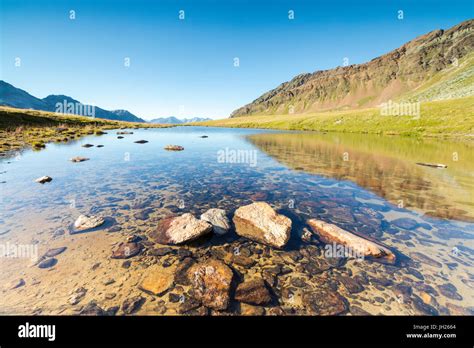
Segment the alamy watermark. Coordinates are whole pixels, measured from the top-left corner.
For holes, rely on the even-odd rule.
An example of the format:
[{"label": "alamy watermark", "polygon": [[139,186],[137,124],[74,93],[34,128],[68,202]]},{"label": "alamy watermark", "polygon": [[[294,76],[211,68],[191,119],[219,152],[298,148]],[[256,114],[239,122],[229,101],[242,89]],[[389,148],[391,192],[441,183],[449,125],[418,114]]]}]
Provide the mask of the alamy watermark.
[{"label": "alamy watermark", "polygon": [[251,167],[255,167],[257,164],[257,150],[231,149],[227,147],[224,149],[222,149],[217,152],[217,162],[220,163],[243,164],[247,164]]},{"label": "alamy watermark", "polygon": [[365,256],[364,253],[359,250],[340,244],[333,243],[331,244],[326,244],[324,248],[324,256],[327,258],[353,258],[359,261],[363,261]]},{"label": "alamy watermark", "polygon": [[0,244],[0,258],[30,258],[33,262],[38,260],[38,244],[11,244],[9,241],[4,244]]},{"label": "alamy watermark", "polygon": [[91,117],[95,118],[95,106],[91,105],[87,105],[77,102],[70,102],[64,99],[63,102],[59,102],[55,104],[55,113],[66,114],[77,115]]},{"label": "alamy watermark", "polygon": [[420,111],[421,107],[420,102],[393,102],[392,100],[388,100],[390,101],[380,104],[380,111],[382,116],[411,116],[415,119],[420,119]]}]

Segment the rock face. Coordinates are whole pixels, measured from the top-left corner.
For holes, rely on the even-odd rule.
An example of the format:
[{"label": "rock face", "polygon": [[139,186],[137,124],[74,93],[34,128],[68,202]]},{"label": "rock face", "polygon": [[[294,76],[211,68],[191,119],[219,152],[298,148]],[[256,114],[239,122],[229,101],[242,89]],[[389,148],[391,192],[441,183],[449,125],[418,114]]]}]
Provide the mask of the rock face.
[{"label": "rock face", "polygon": [[205,221],[199,220],[189,213],[187,213],[177,217],[170,217],[163,219],[159,222],[156,230],[151,235],[158,243],[176,245],[194,240],[211,232],[212,230],[212,225]]},{"label": "rock face", "polygon": [[237,234],[241,236],[273,247],[280,248],[284,247],[290,238],[292,221],[287,217],[276,213],[274,209],[266,202],[257,202],[249,205],[238,208],[235,212],[233,219]]},{"label": "rock face", "polygon": [[323,242],[328,243],[334,243],[346,246],[350,248],[355,252],[364,256],[371,256],[377,258],[383,258],[389,262],[394,263],[396,258],[394,254],[387,248],[374,242],[365,239],[342,229],[335,225],[327,223],[321,220],[311,219],[307,221],[307,223],[315,233],[319,235]]},{"label": "rock face", "polygon": [[75,163],[80,162],[81,162],[89,160],[89,158],[77,156],[72,158],[69,160]]},{"label": "rock face", "polygon": [[77,231],[82,231],[94,228],[99,226],[103,224],[105,221],[102,217],[81,215],[77,219],[74,224],[74,229]]},{"label": "rock face", "polygon": [[171,151],[183,151],[184,149],[185,148],[179,145],[167,145],[163,148],[166,150]]},{"label": "rock face", "polygon": [[230,222],[226,215],[226,210],[213,208],[214,209],[210,209],[201,215],[200,219],[208,222],[213,225],[213,230],[216,234],[223,235],[227,233],[230,229]]},{"label": "rock face", "polygon": [[174,274],[176,267],[165,267],[167,268],[157,265],[147,268],[145,276],[139,286],[140,289],[144,291],[152,294],[158,296],[162,295],[173,285],[174,281]]},{"label": "rock face", "polygon": [[43,176],[35,180],[35,182],[43,184],[47,182],[53,181],[52,180],[52,178],[48,176]]},{"label": "rock face", "polygon": [[240,302],[257,305],[263,305],[268,303],[272,300],[268,289],[262,279],[255,279],[239,284],[236,290],[235,299]]},{"label": "rock face", "polygon": [[195,296],[197,300],[201,301],[204,306],[218,310],[223,310],[228,307],[230,300],[230,289],[233,277],[233,273],[231,269],[222,262],[214,259],[209,259],[209,260],[195,264],[189,268],[187,275],[193,287]]}]

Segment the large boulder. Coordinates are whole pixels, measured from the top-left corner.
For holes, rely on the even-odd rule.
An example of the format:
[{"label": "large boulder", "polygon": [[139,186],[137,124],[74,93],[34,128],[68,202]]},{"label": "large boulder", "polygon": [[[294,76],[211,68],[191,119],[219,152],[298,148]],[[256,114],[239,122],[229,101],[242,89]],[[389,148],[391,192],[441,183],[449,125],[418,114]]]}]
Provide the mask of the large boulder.
[{"label": "large boulder", "polygon": [[280,248],[284,247],[290,238],[292,221],[287,217],[276,213],[274,209],[266,202],[257,202],[249,205],[238,208],[235,212],[233,219],[237,234],[241,236],[273,247]]},{"label": "large boulder", "polygon": [[188,278],[194,290],[194,295],[197,300],[201,301],[204,306],[218,310],[224,310],[228,307],[230,300],[230,289],[233,277],[233,272],[227,265],[220,261],[212,259],[194,264],[187,271]]},{"label": "large boulder", "polygon": [[160,220],[156,229],[151,235],[159,244],[169,244],[173,245],[180,244],[194,240],[211,232],[212,230],[212,225],[205,221],[199,220],[189,213],[188,213],[175,217],[170,217]]},{"label": "large boulder", "polygon": [[208,210],[203,214],[201,215],[200,219],[209,222],[213,227],[214,232],[219,235],[223,235],[227,233],[230,229],[230,223],[225,211],[226,210],[213,208]]},{"label": "large boulder", "polygon": [[396,258],[392,251],[385,247],[379,244],[363,238],[345,230],[344,230],[333,224],[327,223],[321,220],[315,219],[309,219],[307,222],[313,232],[317,234],[323,242],[330,244],[330,243],[334,243],[348,247],[356,254],[364,256],[370,256],[376,258],[382,258],[391,263],[394,263]]}]

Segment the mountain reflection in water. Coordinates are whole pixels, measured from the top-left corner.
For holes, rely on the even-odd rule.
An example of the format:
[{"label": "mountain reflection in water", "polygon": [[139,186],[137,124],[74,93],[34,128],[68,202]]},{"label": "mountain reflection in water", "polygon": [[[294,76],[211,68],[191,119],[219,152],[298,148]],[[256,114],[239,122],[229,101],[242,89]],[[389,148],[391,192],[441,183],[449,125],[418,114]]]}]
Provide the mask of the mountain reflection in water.
[{"label": "mountain reflection in water", "polygon": [[[467,144],[436,140],[423,140],[397,137],[354,134],[272,133],[268,134],[256,134],[246,137],[251,143],[281,163],[292,169],[343,180],[349,180],[379,195],[394,204],[407,208],[418,210],[430,216],[471,222],[474,221],[474,150],[472,144]],[[416,162],[443,163],[449,167],[443,169],[418,166]]]}]

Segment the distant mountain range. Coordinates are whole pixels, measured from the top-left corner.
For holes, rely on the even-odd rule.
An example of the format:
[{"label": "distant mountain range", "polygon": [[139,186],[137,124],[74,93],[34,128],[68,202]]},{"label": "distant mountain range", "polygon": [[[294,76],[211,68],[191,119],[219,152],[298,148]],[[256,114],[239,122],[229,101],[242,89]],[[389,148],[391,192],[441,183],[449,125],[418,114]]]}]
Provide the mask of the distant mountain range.
[{"label": "distant mountain range", "polygon": [[158,118],[149,121],[150,123],[171,124],[181,124],[195,122],[208,121],[212,119],[208,118],[203,118],[197,117],[186,119],[179,119],[173,116],[168,117]]},{"label": "distant mountain range", "polygon": [[334,69],[301,74],[271,90],[250,103],[234,111],[230,116],[302,114],[330,110],[352,109],[374,107],[390,100],[423,101],[452,99],[474,95],[474,20],[470,19],[447,30],[435,30],[417,38],[390,52],[363,64],[338,67]]},{"label": "distant mountain range", "polygon": [[[0,80],[0,105],[18,108],[40,110],[44,111],[70,113],[86,116],[92,116],[90,113],[77,111],[91,110],[93,106],[83,104],[76,100],[68,96],[62,95],[50,95],[42,99],[35,97],[23,90],[15,87],[7,82]],[[94,108],[94,116],[99,118],[122,121],[135,122],[147,122],[126,110],[106,110],[96,106]],[[71,107],[75,107],[75,111],[69,112]]]}]

